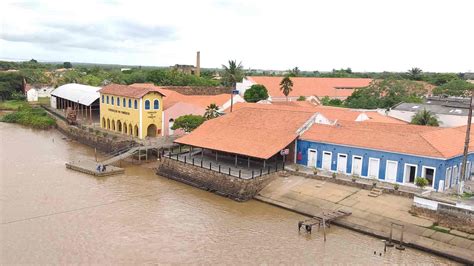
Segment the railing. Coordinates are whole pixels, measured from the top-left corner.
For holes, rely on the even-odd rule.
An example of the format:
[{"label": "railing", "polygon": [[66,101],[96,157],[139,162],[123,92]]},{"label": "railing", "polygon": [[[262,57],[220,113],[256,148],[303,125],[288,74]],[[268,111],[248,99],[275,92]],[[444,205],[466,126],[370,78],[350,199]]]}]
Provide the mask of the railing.
[{"label": "railing", "polygon": [[277,172],[285,169],[285,162],[279,163],[278,162],[273,165],[256,169],[251,170],[241,169],[237,169],[234,167],[229,167],[229,165],[223,165],[216,162],[206,161],[199,158],[184,156],[178,153],[174,154],[168,153],[165,157],[185,164],[189,164],[195,166],[205,169],[214,171],[223,174],[244,179],[252,179]]},{"label": "railing", "polygon": [[125,153],[129,151],[129,150],[139,146],[139,145],[135,143],[131,143],[131,144],[119,149],[115,150],[114,150],[111,152],[106,154],[104,158],[100,161],[106,161],[120,155]]}]

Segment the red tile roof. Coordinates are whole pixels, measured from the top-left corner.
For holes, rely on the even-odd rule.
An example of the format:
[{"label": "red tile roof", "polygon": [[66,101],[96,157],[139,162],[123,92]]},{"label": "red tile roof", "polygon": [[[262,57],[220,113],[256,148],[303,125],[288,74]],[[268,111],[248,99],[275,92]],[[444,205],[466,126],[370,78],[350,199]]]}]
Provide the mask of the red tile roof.
[{"label": "red tile roof", "polygon": [[147,94],[151,92],[157,92],[163,95],[164,94],[160,91],[159,87],[153,87],[153,88],[145,86],[131,86],[119,84],[113,84],[113,83],[105,86],[101,89],[99,91],[100,93],[126,97],[135,98],[140,98]]},{"label": "red tile roof", "polygon": [[230,98],[231,94],[207,95],[185,95],[180,93],[173,90],[169,90],[162,87],[157,86],[151,83],[136,83],[129,86],[135,87],[139,87],[152,88],[156,89],[166,97],[163,100],[164,104],[163,106],[164,110],[165,110],[177,103],[182,102],[195,105],[200,107],[205,108],[212,103],[214,103],[220,107],[227,102]]},{"label": "red tile roof", "polygon": [[[345,98],[351,95],[355,88],[367,87],[373,79],[361,78],[325,78],[303,77],[292,77],[291,79],[294,85],[292,90],[289,95],[289,97],[307,96],[316,96],[320,98],[326,96],[330,97]],[[268,92],[271,97],[285,97],[280,88],[280,83],[283,77],[253,76],[249,76],[247,79],[256,83],[263,85],[267,88]]]},{"label": "red tile roof", "polygon": [[246,107],[220,117],[207,121],[199,127],[189,134],[178,139],[174,142],[178,143],[236,154],[263,159],[267,159],[271,157],[287,146],[298,137],[296,132],[314,113],[294,110],[281,110]]},{"label": "red tile roof", "polygon": [[[460,129],[452,128],[445,128],[410,125],[404,125],[381,123],[365,123],[344,121],[335,125],[329,125],[315,124],[301,136],[301,139],[320,142],[344,145],[406,154],[417,155],[440,158],[449,158],[462,154],[463,148],[464,133]],[[470,150],[474,150],[474,142],[471,142],[471,146]]]}]

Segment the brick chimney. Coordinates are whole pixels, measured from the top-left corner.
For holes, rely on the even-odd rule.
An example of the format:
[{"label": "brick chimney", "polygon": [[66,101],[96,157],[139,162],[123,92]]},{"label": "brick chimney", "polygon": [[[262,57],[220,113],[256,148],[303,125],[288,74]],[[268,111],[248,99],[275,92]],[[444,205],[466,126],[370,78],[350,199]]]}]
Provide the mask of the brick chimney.
[{"label": "brick chimney", "polygon": [[195,75],[199,77],[200,75],[200,51],[197,51],[196,60],[196,66]]}]

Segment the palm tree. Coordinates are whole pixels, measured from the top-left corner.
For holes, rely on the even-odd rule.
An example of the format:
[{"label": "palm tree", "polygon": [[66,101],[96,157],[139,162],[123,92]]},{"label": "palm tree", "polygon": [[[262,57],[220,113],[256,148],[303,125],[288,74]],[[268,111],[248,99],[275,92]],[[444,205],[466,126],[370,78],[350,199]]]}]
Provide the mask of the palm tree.
[{"label": "palm tree", "polygon": [[219,108],[215,103],[211,103],[209,106],[208,105],[204,114],[204,118],[207,120],[215,118],[220,116],[222,114],[219,112]]},{"label": "palm tree", "polygon": [[412,119],[411,124],[420,125],[435,126],[439,126],[439,122],[435,114],[430,111],[423,109],[423,110],[418,112],[414,115]]},{"label": "palm tree", "polygon": [[223,65],[222,66],[224,70],[223,76],[223,80],[225,84],[229,85],[232,87],[231,100],[231,105],[230,110],[232,113],[233,101],[233,92],[236,88],[236,84],[237,82],[242,80],[244,76],[243,67],[242,63],[241,62],[237,64],[237,60],[229,60],[228,62],[229,66]]},{"label": "palm tree", "polygon": [[280,85],[280,91],[281,89],[283,93],[286,97],[287,102],[288,100],[288,96],[291,91],[292,91],[293,83],[289,76],[286,76],[281,80]]},{"label": "palm tree", "polygon": [[422,70],[419,68],[415,67],[411,69],[409,69],[407,75],[408,73],[409,78],[413,80],[420,80],[421,78]]}]

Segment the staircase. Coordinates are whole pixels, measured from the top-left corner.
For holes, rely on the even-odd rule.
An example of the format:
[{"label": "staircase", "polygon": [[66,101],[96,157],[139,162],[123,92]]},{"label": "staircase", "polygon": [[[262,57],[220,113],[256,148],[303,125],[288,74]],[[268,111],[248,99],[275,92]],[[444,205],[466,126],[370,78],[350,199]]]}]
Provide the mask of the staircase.
[{"label": "staircase", "polygon": [[367,195],[370,197],[377,197],[383,194],[383,188],[381,188],[373,187],[369,194]]}]

